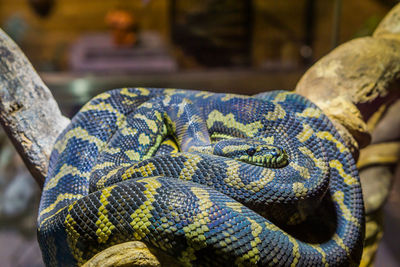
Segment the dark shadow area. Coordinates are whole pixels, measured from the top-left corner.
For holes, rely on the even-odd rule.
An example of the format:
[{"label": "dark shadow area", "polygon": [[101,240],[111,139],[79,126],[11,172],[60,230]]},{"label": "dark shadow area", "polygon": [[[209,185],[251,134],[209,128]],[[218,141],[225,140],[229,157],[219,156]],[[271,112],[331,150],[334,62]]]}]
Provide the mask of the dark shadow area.
[{"label": "dark shadow area", "polygon": [[336,210],[330,196],[325,196],[320,205],[318,209],[303,222],[296,225],[279,225],[282,229],[297,239],[307,243],[320,244],[330,240],[334,234],[337,228],[337,219]]}]

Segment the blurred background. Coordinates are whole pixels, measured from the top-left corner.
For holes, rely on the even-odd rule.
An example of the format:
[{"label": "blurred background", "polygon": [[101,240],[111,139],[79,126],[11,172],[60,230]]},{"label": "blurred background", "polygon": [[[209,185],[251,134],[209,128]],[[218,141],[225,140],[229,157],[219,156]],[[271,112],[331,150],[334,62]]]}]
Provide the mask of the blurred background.
[{"label": "blurred background", "polygon": [[[291,90],[308,67],[336,46],[353,38],[370,35],[383,17],[398,1],[390,0],[300,0],[296,1],[250,0],[98,0],[0,0],[0,26],[22,49],[53,93],[64,114],[69,117],[73,116],[85,102],[98,93],[114,88],[131,86],[152,87],[169,87],[249,94],[277,89]],[[36,240],[36,217],[40,191],[4,134],[0,131],[0,266],[43,266]],[[400,236],[399,196],[393,192],[385,209],[388,220],[383,242],[377,258],[377,266],[396,266],[400,253],[396,236]],[[394,186],[400,187],[400,176],[397,170],[397,181]]]}]

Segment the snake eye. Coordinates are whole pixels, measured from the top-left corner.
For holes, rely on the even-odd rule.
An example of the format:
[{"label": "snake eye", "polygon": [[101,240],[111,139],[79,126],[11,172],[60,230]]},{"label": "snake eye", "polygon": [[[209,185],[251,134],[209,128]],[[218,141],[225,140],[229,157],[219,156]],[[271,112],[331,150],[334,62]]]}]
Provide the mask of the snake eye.
[{"label": "snake eye", "polygon": [[247,150],[247,154],[250,156],[252,156],[256,153],[256,149],[254,148],[250,148]]}]

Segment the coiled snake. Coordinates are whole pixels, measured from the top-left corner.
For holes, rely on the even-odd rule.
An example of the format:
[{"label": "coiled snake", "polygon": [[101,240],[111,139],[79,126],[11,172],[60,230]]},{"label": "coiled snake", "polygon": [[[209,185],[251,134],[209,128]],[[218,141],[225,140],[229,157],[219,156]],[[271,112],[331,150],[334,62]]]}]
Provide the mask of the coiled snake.
[{"label": "coiled snake", "polygon": [[53,149],[41,201],[38,220],[38,237],[44,260],[47,266],[73,266],[82,264],[98,252],[112,245],[131,240],[141,240],[149,246],[172,256],[184,265],[217,266],[338,266],[357,265],[361,257],[364,226],[363,203],[359,179],[354,160],[330,120],[313,104],[299,95],[281,91],[260,94],[252,97],[238,95],[168,89],[124,88],[102,93],[85,105],[59,137]]}]

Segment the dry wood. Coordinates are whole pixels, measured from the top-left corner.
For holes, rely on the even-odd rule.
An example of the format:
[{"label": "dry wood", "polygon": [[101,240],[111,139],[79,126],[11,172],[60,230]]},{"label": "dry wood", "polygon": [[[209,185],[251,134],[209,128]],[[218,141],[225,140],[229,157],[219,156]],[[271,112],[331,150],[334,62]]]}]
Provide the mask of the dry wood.
[{"label": "dry wood", "polygon": [[1,58],[0,67],[0,121],[3,127],[30,171],[40,186],[42,186],[47,170],[48,159],[54,142],[56,138],[69,122],[67,118],[62,115],[50,91],[42,81],[26,57],[18,47],[4,32],[0,30],[0,54]]},{"label": "dry wood", "polygon": [[358,149],[367,146],[370,141],[370,134],[367,128],[366,121],[383,105],[388,105],[400,96],[399,82],[400,72],[400,33],[399,29],[400,21],[400,5],[396,5],[388,14],[379,25],[373,36],[356,39],[343,44],[335,49],[312,66],[301,79],[297,85],[296,92],[307,97],[322,108],[326,114],[332,118],[339,127],[343,136],[352,150],[353,154],[357,154]]},{"label": "dry wood", "polygon": [[157,267],[161,266],[158,260],[149,250],[143,242],[137,241],[133,241],[131,242],[127,242],[113,246],[102,251],[94,256],[86,263],[81,267],[94,267],[98,266],[107,267],[128,267],[126,266],[134,267],[138,266],[145,267]]},{"label": "dry wood", "polygon": [[25,164],[39,185],[42,186],[46,175],[49,157],[55,139],[68,123],[70,120],[62,116],[57,104],[54,99],[50,91],[42,81],[28,60],[16,44],[0,29],[0,122],[22,158]]}]

